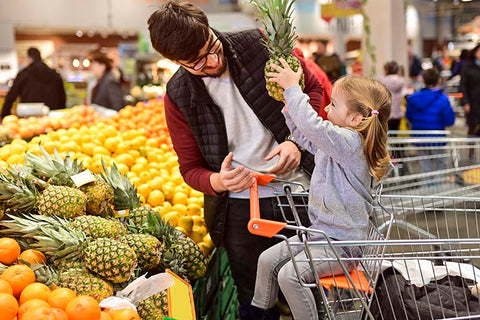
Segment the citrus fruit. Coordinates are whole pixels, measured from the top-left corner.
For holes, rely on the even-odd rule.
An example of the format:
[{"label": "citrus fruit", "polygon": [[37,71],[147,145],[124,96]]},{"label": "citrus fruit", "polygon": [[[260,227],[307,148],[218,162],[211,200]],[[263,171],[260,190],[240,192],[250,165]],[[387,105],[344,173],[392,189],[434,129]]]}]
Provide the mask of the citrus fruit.
[{"label": "citrus fruit", "polygon": [[22,320],[23,317],[28,311],[33,310],[44,307],[49,308],[51,308],[50,307],[46,301],[38,299],[33,299],[27,301],[18,308],[18,320]]},{"label": "citrus fruit", "polygon": [[13,290],[11,286],[6,280],[0,279],[0,293],[7,293],[13,295]]},{"label": "citrus fruit", "polygon": [[101,316],[100,320],[112,320],[110,315],[107,312],[103,311],[101,312]]},{"label": "citrus fruit", "polygon": [[166,214],[163,216],[163,220],[166,222],[169,222],[171,226],[176,227],[178,224],[179,217],[179,213],[175,211],[170,211],[170,212]]},{"label": "citrus fruit", "polygon": [[9,238],[0,238],[0,263],[7,264],[5,265],[10,265],[15,262],[18,258],[20,254],[21,250],[20,246],[16,240]]},{"label": "citrus fruit", "polygon": [[56,317],[56,320],[69,320],[67,315],[65,311],[58,308],[51,308],[51,310]]},{"label": "citrus fruit", "polygon": [[16,299],[11,295],[7,293],[0,293],[0,320],[12,320],[16,317],[18,309],[18,303]]},{"label": "citrus fruit", "polygon": [[152,190],[151,189],[148,185],[149,184],[144,183],[144,184],[139,185],[137,189],[137,193],[141,194],[145,199],[148,199],[148,197]]},{"label": "citrus fruit", "polygon": [[69,319],[70,320],[100,320],[101,314],[101,310],[99,305],[97,301],[93,298],[85,295],[82,295],[75,298],[69,302],[65,310]]},{"label": "citrus fruit", "polygon": [[121,309],[119,310],[115,310],[112,314],[111,318],[113,319],[111,320],[140,320],[138,313],[131,309]]},{"label": "citrus fruit", "polygon": [[[31,249],[27,249],[20,254],[19,259],[27,262],[32,265],[33,264],[44,264],[46,263],[46,259],[45,255],[41,252],[37,250]],[[22,261],[19,261],[19,264],[23,264]]]},{"label": "citrus fruit", "polygon": [[191,216],[187,215],[183,215],[179,217],[177,226],[180,227],[184,229],[189,233],[192,231],[193,225],[193,220]]},{"label": "citrus fruit", "polygon": [[187,205],[187,195],[181,192],[176,192],[173,196],[172,200],[172,204],[174,205],[179,204]]},{"label": "citrus fruit", "polygon": [[48,302],[50,306],[64,310],[65,310],[69,302],[75,298],[76,298],[76,294],[73,290],[66,288],[56,288],[49,294],[47,302]]},{"label": "citrus fruit", "polygon": [[29,300],[34,299],[38,299],[42,300],[47,301],[48,297],[50,293],[50,289],[44,284],[42,283],[34,282],[25,287],[21,293],[19,301],[21,305],[22,304]]},{"label": "citrus fruit", "polygon": [[40,307],[38,308],[33,308],[29,310],[22,316],[22,320],[57,320],[57,318],[53,311],[51,307]]},{"label": "citrus fruit", "polygon": [[158,190],[152,190],[149,194],[147,200],[147,201],[150,205],[154,207],[162,205],[164,203],[165,199],[164,195],[163,195],[162,191]]},{"label": "citrus fruit", "polygon": [[9,283],[13,290],[13,294],[17,299],[22,291],[22,290],[30,284],[35,282],[35,275],[32,269],[24,265],[14,265],[9,267],[0,275],[0,279],[6,280]]}]

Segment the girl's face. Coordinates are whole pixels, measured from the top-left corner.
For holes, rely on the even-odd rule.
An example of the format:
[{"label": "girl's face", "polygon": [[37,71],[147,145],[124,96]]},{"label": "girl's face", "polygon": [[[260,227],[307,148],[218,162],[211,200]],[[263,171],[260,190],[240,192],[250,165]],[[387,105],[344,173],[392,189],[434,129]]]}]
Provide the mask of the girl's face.
[{"label": "girl's face", "polygon": [[348,108],[346,104],[346,99],[345,95],[343,91],[334,86],[332,93],[331,99],[331,103],[327,106],[325,108],[329,121],[336,125],[340,127],[355,127],[360,123],[362,119],[362,115],[357,112],[351,112]]}]

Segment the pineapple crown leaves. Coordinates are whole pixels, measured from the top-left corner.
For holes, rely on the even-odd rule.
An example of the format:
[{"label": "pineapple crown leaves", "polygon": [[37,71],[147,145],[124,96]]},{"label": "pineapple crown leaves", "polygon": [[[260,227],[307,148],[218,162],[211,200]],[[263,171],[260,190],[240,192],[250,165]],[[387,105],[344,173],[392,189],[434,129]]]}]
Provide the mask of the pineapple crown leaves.
[{"label": "pineapple crown leaves", "polygon": [[4,208],[27,212],[33,209],[36,203],[38,196],[38,192],[35,185],[31,179],[25,177],[28,173],[16,167],[12,167],[0,174],[0,202]]},{"label": "pineapple crown leaves", "polygon": [[263,43],[269,53],[270,57],[281,56],[285,57],[291,55],[293,51],[297,37],[293,24],[293,5],[296,0],[264,0],[262,3],[261,0],[249,0],[258,9],[257,16],[257,20],[260,20],[263,24],[266,35],[266,39],[263,39]]},{"label": "pineapple crown leaves", "polygon": [[176,233],[176,229],[172,226],[170,224],[168,221],[166,222],[161,218],[159,214],[150,212],[147,215],[146,223],[143,226],[143,232],[150,234],[154,236],[161,241],[164,246],[164,250],[169,250],[174,244],[174,243],[178,241],[178,237]]},{"label": "pineapple crown leaves", "polygon": [[107,168],[107,167],[103,159],[101,161],[104,172],[100,172],[102,178],[111,186],[114,191],[114,206],[115,210],[120,210],[133,209],[139,207],[141,204],[140,200],[137,194],[137,191],[135,187],[130,181],[126,175],[122,175],[115,163],[114,162],[112,168]]},{"label": "pineapple crown leaves", "polygon": [[43,156],[38,156],[26,151],[25,163],[31,168],[34,175],[42,178],[49,179],[52,184],[71,187],[73,185],[73,181],[70,177],[83,171],[84,169],[81,163],[77,159],[73,160],[67,155],[64,160],[57,151],[55,148],[53,158],[40,144],[39,146]]},{"label": "pineapple crown leaves", "polygon": [[144,226],[140,227],[140,228],[136,226],[134,222],[129,220],[125,225],[129,233],[135,234],[146,233],[143,231],[145,227]]},{"label": "pineapple crown leaves", "polygon": [[86,237],[84,233],[71,228],[69,220],[57,217],[50,217],[41,215],[27,214],[21,216],[7,215],[11,220],[4,220],[0,221],[1,228],[0,233],[9,234],[28,239],[35,240],[30,247],[40,250],[48,257],[52,258],[77,257],[85,245]]},{"label": "pineapple crown leaves", "polygon": [[58,279],[59,275],[57,270],[52,267],[45,264],[41,264],[37,263],[31,264],[28,262],[21,259],[19,259],[20,262],[26,265],[32,269],[35,275],[36,281],[44,284],[48,286],[48,287],[52,287],[58,285]]}]

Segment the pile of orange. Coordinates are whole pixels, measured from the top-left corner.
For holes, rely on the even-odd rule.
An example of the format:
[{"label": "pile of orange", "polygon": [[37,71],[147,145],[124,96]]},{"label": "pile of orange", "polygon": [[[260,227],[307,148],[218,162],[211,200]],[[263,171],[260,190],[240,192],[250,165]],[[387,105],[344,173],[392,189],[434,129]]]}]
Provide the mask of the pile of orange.
[{"label": "pile of orange", "polygon": [[45,257],[41,252],[34,250],[26,250],[21,252],[19,244],[12,238],[0,238],[0,262],[9,265],[0,275],[0,320],[117,320],[141,320],[134,310],[110,310],[102,311],[97,301],[92,297],[84,295],[77,296],[75,292],[67,288],[50,288],[42,283],[36,282],[35,272],[28,266],[23,264],[12,264],[16,262],[39,263],[46,263]]},{"label": "pile of orange", "polygon": [[165,118],[164,102],[163,99],[153,99],[146,102],[140,102],[133,106],[127,106],[120,110],[118,114],[110,118],[102,121],[113,126],[118,130],[123,132],[132,129],[140,129],[145,130],[145,136],[148,138],[157,138],[160,144],[164,143],[171,144]]},{"label": "pile of orange", "polygon": [[40,134],[60,129],[61,128],[79,127],[83,125],[90,124],[98,120],[100,116],[91,106],[77,106],[67,110],[63,117],[51,117],[47,116],[41,117],[37,117],[19,118],[15,115],[8,115],[2,119],[2,126],[6,127],[12,134],[14,138],[28,139]]},{"label": "pile of orange", "polygon": [[39,250],[28,249],[22,252],[19,243],[14,239],[4,237],[6,238],[0,238],[0,263],[8,266],[13,264],[17,262],[17,259],[19,264],[23,264],[25,262],[28,264],[42,264],[46,263],[46,257]]}]

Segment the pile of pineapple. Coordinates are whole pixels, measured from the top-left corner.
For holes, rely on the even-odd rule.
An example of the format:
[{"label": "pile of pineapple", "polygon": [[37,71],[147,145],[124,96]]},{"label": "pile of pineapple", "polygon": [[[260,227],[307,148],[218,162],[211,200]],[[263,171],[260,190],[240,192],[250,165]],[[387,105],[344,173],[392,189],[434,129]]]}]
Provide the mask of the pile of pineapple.
[{"label": "pile of pineapple", "polygon": [[[37,249],[46,255],[49,267],[43,269],[45,278],[53,278],[58,285],[69,288],[80,294],[87,294],[99,300],[113,295],[115,291],[122,289],[137,277],[147,272],[151,274],[161,272],[168,268],[189,281],[204,276],[207,263],[206,257],[195,242],[163,220],[159,214],[148,206],[142,206],[135,187],[126,176],[119,171],[116,165],[108,167],[103,163],[103,170],[100,175],[94,174],[91,182],[77,186],[72,178],[85,170],[82,163],[67,156],[63,158],[56,151],[52,156],[42,148],[42,156],[26,152],[25,166],[13,166],[0,172],[0,201],[5,217],[0,222],[0,233],[4,236],[15,238],[23,247]],[[142,319],[162,319],[166,309],[166,294],[160,293],[141,302],[138,311]],[[115,211],[127,211],[128,215],[121,221],[115,217]]]}]

